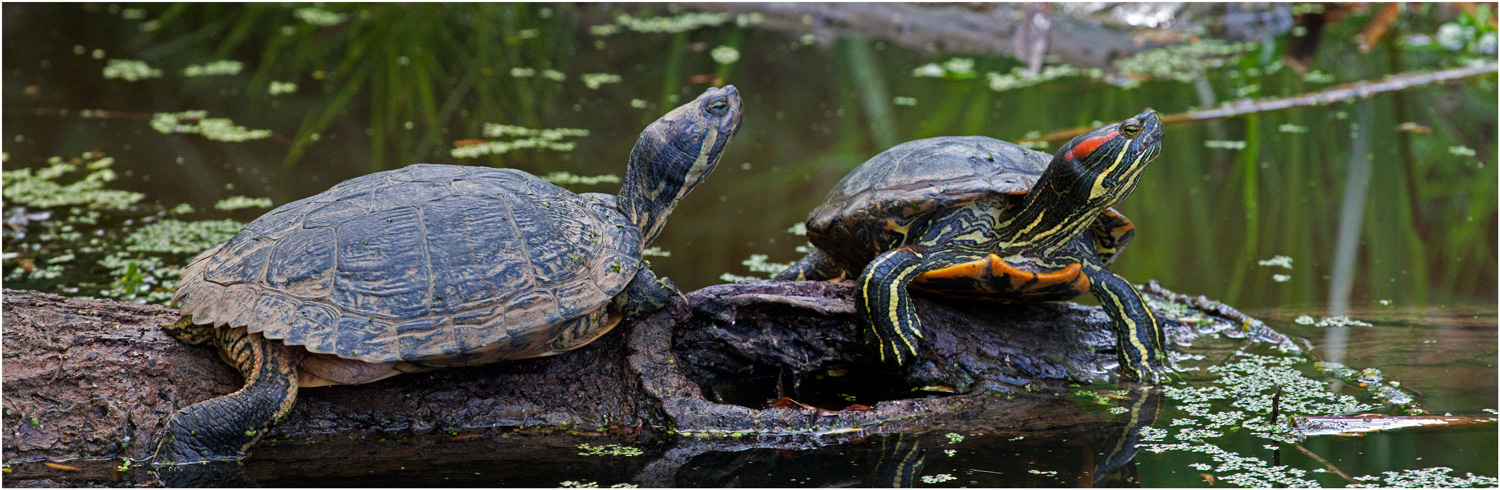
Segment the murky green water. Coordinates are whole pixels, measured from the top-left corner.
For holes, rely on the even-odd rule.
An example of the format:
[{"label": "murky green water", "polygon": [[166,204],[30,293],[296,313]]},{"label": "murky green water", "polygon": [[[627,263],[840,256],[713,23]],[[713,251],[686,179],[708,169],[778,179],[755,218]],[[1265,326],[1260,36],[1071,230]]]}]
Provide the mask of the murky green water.
[{"label": "murky green water", "polygon": [[[979,134],[1011,140],[1133,115],[1148,106],[1169,115],[1244,97],[1282,97],[1398,73],[1460,66],[1468,50],[1404,48],[1413,33],[1446,42],[1465,26],[1446,7],[1412,6],[1374,50],[1360,54],[1353,39],[1372,17],[1361,11],[1328,25],[1307,75],[1282,63],[1291,33],[1230,49],[1221,66],[1123,87],[1084,75],[993,91],[990,72],[1009,73],[1022,64],[1009,56],[960,54],[904,47],[875,33],[821,38],[777,29],[751,15],[677,17],[681,32],[649,32],[645,7],[344,5],[330,11],[280,5],[5,5],[4,12],[5,261],[6,287],[160,302],[190,255],[268,209],[307,196],[348,178],[418,162],[506,166],[542,175],[564,171],[579,176],[620,175],[634,138],[648,122],[710,84],[733,83],[746,96],[744,125],[714,175],[683,202],[655,244],[670,255],[651,257],[655,269],[686,290],[721,282],[723,274],[756,275],[743,262],[756,253],[772,263],[793,261],[804,238],[788,233],[847,170],[895,143],[929,136]],[[1113,267],[1127,277],[1225,301],[1321,347],[1342,347],[1341,363],[1376,368],[1422,394],[1422,403],[1435,413],[1476,414],[1496,406],[1496,80],[1489,75],[1333,104],[1167,128],[1164,150],[1121,209],[1137,225],[1136,241]],[[1412,432],[1310,441],[1304,446],[1352,476],[1437,466],[1494,477],[1496,456],[1493,428]],[[676,485],[869,485],[782,461],[786,454],[762,450],[733,456],[766,466],[767,478],[730,479],[710,471]],[[1200,453],[1141,452],[1126,483],[1154,486],[1206,486]],[[532,135],[485,136],[486,123],[588,131],[496,155],[459,159],[452,150],[462,140],[526,140]],[[997,457],[974,457],[949,468],[933,461],[927,473],[956,476],[930,485],[1047,485],[1047,481],[986,479]],[[868,445],[819,449],[817,469],[861,462]],[[1375,325],[1343,331],[1297,324],[1298,316],[1346,315]],[[1226,447],[1271,461],[1262,439],[1233,433]],[[1322,465],[1298,452],[1282,462],[1310,471]],[[960,70],[941,77],[917,76],[929,62]],[[573,190],[613,192],[618,184],[568,184]],[[1175,404],[1169,401],[1155,425],[1171,429]],[[207,111],[171,124],[154,114]],[[1040,445],[1009,456],[1046,460]],[[540,485],[570,479],[543,474],[523,481]],[[229,127],[196,124],[194,118],[229,118]],[[1002,444],[968,442],[975,451],[998,451]],[[1335,477],[1314,475],[1323,486],[1348,483]]]}]

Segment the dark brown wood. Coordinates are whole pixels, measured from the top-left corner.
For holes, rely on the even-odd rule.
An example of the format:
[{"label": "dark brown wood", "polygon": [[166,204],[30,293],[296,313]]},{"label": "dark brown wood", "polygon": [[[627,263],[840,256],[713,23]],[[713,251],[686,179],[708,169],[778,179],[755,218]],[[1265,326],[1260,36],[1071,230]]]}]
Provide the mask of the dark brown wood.
[{"label": "dark brown wood", "polygon": [[[1022,433],[1083,427],[1100,421],[1059,396],[1069,383],[1110,380],[1115,356],[1107,316],[1098,308],[1067,303],[999,304],[945,302],[918,296],[917,303],[926,333],[919,362],[898,369],[876,360],[851,307],[851,283],[754,281],[704,288],[577,351],[553,357],[407,375],[365,385],[303,389],[291,416],[255,446],[244,468],[262,482],[298,474],[319,475],[385,471],[426,460],[439,452],[461,460],[487,454],[551,454],[583,442],[657,444],[688,440],[730,440],[747,447],[807,447],[887,433],[911,433],[958,427]],[[4,290],[4,457],[13,470],[6,480],[44,484],[61,474],[92,482],[133,474],[112,471],[125,458],[147,458],[166,416],[185,405],[238,390],[240,379],[210,348],[180,344],[157,327],[176,318],[174,310],[159,306],[76,299],[29,291]],[[846,401],[795,383],[814,374],[846,377],[866,385],[913,387],[897,395]],[[1168,337],[1181,345],[1209,330],[1235,336],[1240,322],[1213,317],[1212,325],[1188,326],[1167,318]],[[24,463],[44,461],[74,465],[80,473]],[[785,395],[798,403],[771,404]]]}]

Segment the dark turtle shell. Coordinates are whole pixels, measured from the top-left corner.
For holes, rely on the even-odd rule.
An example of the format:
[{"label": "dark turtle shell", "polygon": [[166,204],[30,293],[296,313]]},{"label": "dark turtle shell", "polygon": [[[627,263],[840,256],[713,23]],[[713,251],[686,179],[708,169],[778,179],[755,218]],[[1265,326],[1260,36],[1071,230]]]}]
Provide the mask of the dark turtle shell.
[{"label": "dark turtle shell", "polygon": [[[1009,194],[1013,212],[1050,163],[1054,156],[1012,143],[982,136],[927,138],[899,144],[870,159],[846,175],[830,192],[824,202],[812,212],[807,222],[808,234],[812,242],[837,262],[856,273],[870,260],[901,240],[901,234],[914,218],[927,215],[934,211],[963,205],[986,196]],[[1108,235],[1111,251],[1121,249],[1129,239],[1129,221],[1112,210],[1106,210],[1092,232]]]},{"label": "dark turtle shell", "polygon": [[414,361],[525,346],[517,338],[600,309],[624,289],[641,265],[639,231],[614,210],[613,196],[594,194],[578,195],[517,170],[419,164],[348,180],[320,194],[281,206],[252,222],[230,240],[197,256],[185,270],[175,300],[196,324],[239,327],[319,353],[370,362]]},{"label": "dark turtle shell", "polygon": [[1024,195],[1041,175],[1053,157],[1012,143],[981,136],[927,138],[899,144],[872,158],[849,173],[832,189],[823,203],[813,211],[807,223],[808,233],[818,247],[845,266],[860,265],[889,248],[900,236],[897,229],[904,227],[913,217],[964,204],[988,195],[1003,194]]}]

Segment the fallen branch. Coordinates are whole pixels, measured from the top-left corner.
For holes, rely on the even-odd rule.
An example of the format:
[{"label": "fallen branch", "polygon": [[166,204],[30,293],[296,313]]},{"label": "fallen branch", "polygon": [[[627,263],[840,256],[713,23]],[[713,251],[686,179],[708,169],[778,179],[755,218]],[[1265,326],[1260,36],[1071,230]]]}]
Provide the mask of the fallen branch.
[{"label": "fallen branch", "polygon": [[[1375,81],[1360,81],[1340,85],[1316,92],[1272,99],[1246,99],[1222,104],[1218,107],[1185,113],[1162,116],[1161,120],[1165,124],[1196,122],[1304,107],[1325,105],[1350,99],[1368,97],[1381,93],[1397,91],[1417,86],[1449,82],[1465,78],[1493,74],[1500,70],[1500,64],[1491,62],[1486,64],[1428,72],[1409,73],[1394,75]],[[1038,137],[1021,139],[1018,143],[1067,140],[1095,129],[1095,127],[1077,127],[1052,132]]]},{"label": "fallen branch", "polygon": [[[287,421],[273,428],[241,468],[259,481],[327,474],[376,474],[442,454],[461,462],[481,454],[530,461],[587,442],[640,443],[729,438],[757,447],[811,447],[887,433],[916,433],[941,429],[1023,434],[1094,428],[1104,422],[1060,396],[1069,384],[1108,380],[1115,361],[1115,338],[1103,311],[1070,303],[1012,305],[950,303],[916,298],[926,332],[919,362],[897,369],[880,362],[866,346],[865,329],[855,320],[850,283],[757,281],[704,288],[577,351],[559,356],[402,376],[366,385],[304,389]],[[4,453],[11,481],[51,482],[60,477],[92,482],[147,481],[132,460],[148,457],[165,417],[186,405],[238,389],[239,377],[209,348],[180,344],[156,327],[176,318],[173,310],[160,306],[64,298],[35,291],[4,291]],[[1167,319],[1168,338],[1180,346],[1205,332],[1238,333],[1238,322],[1221,319],[1192,327]],[[77,472],[28,463],[45,461],[79,468]],[[859,386],[892,387],[884,392],[859,391]],[[818,387],[820,377],[846,383]],[[673,472],[654,464],[654,476]],[[782,396],[796,402],[775,405]]]}]

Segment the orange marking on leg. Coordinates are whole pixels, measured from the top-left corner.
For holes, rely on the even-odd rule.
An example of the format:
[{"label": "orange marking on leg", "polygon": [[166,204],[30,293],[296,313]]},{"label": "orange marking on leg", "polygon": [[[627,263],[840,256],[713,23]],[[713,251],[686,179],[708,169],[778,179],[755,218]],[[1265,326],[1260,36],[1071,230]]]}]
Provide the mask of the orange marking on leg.
[{"label": "orange marking on leg", "polygon": [[1020,270],[1010,265],[997,255],[991,253],[989,257],[990,267],[993,274],[1009,278],[1014,290],[1020,290],[1029,283],[1033,288],[1065,283],[1073,283],[1081,276],[1081,264],[1075,263],[1067,266],[1060,270],[1046,273],[1038,273]]},{"label": "orange marking on leg", "polygon": [[921,274],[916,278],[919,280],[946,279],[969,278],[976,279],[981,279],[986,276],[989,271],[989,261],[985,259],[980,259],[973,261],[954,265]]}]

